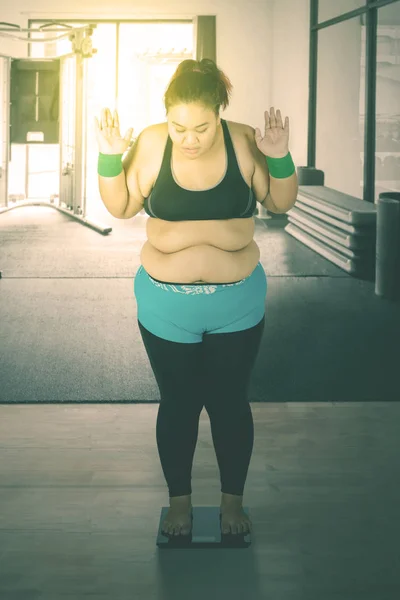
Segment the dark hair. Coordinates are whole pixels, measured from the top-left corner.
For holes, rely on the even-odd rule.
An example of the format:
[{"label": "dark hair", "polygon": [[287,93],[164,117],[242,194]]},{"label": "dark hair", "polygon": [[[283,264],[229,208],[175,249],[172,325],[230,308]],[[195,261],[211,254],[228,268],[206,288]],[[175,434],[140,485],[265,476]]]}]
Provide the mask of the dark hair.
[{"label": "dark hair", "polygon": [[221,71],[213,60],[204,58],[200,61],[189,59],[180,63],[170,82],[164,97],[164,102],[167,114],[172,106],[182,103],[184,104],[194,102],[202,104],[207,108],[212,109],[218,118],[221,104],[224,111],[229,104],[229,97],[233,87],[228,77]]}]

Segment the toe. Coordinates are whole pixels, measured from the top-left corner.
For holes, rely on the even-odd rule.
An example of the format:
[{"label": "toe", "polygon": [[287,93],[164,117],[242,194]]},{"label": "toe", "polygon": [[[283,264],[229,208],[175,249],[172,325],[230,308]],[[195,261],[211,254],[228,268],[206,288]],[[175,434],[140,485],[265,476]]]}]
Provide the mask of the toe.
[{"label": "toe", "polygon": [[222,529],[222,533],[224,534],[228,534],[230,533],[230,529],[229,525],[224,524],[221,529]]}]

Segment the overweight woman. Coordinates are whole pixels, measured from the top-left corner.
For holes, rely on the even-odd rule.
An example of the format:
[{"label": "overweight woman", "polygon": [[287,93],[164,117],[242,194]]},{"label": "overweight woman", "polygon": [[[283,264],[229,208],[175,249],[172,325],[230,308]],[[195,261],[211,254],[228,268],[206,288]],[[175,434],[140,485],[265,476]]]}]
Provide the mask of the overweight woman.
[{"label": "overweight woman", "polygon": [[131,219],[144,208],[149,217],[146,224],[147,239],[140,253],[141,265],[133,282],[138,311],[138,326],[160,393],[156,435],[161,464],[168,488],[170,507],[161,529],[168,536],[189,535],[192,526],[191,475],[201,410],[205,407],[210,418],[212,437],[220,472],[221,490],[220,517],[222,533],[238,535],[252,531],[252,522],[243,510],[243,494],[254,441],[253,419],[248,397],[249,382],[259,349],[264,328],[267,281],[260,259],[260,251],[253,238],[255,229],[254,214],[257,201],[273,213],[284,213],[295,204],[298,189],[295,168],[288,148],[289,120],[283,125],[280,111],[265,111],[265,137],[248,125],[221,119],[219,110],[228,106],[232,86],[226,75],[209,58],[201,61],[185,60],[180,64],[169,85],[164,98],[168,121],[145,128],[122,161],[131,139],[133,128],[121,137],[117,113],[103,108],[100,122],[95,118],[96,133],[100,151],[98,165],[100,195],[106,208],[116,218]]}]

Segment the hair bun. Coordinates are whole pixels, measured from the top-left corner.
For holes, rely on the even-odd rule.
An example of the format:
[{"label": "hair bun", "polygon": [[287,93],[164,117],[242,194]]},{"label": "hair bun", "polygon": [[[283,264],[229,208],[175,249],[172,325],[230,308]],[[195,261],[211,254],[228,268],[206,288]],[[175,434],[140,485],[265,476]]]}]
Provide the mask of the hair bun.
[{"label": "hair bun", "polygon": [[[229,104],[229,97],[233,87],[228,77],[219,68],[213,59],[204,58],[200,61],[192,59],[187,59],[180,63],[176,71],[172,77],[164,97],[165,106],[168,113],[170,107],[181,102],[189,103],[194,101],[198,101],[213,109],[217,116],[221,105],[225,109]],[[208,77],[203,78],[191,77],[192,73],[200,73]]]},{"label": "hair bun", "polygon": [[200,61],[199,65],[193,70],[198,70],[204,74],[210,74],[218,77],[220,76],[220,72],[217,66],[213,60],[205,58],[204,58]]}]

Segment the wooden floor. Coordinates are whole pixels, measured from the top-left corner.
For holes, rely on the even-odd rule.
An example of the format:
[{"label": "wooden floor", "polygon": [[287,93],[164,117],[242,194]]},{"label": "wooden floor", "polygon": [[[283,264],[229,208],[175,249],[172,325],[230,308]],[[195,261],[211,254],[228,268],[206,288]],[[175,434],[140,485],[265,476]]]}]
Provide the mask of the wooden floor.
[{"label": "wooden floor", "polygon": [[[254,448],[243,502],[250,508],[254,532],[249,549],[159,551],[155,543],[161,507],[168,505],[168,495],[158,456],[155,433],[158,405],[0,405],[0,600],[154,600],[198,600],[206,598],[222,600],[400,600],[400,404],[296,404],[252,404],[255,429]],[[202,411],[193,469],[193,505],[220,505],[220,483],[207,412]]]}]

